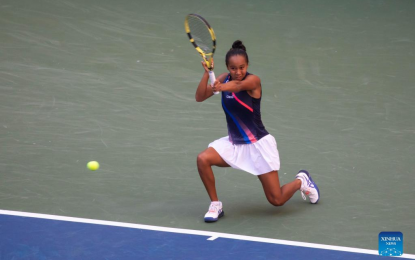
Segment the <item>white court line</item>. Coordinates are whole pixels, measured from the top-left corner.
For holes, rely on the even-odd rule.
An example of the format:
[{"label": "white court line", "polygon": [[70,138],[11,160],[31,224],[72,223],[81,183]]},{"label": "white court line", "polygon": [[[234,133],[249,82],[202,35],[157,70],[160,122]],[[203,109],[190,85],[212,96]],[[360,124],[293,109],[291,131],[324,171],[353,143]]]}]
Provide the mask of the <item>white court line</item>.
[{"label": "white court line", "polygon": [[[301,242],[285,240],[265,238],[232,234],[204,231],[186,229],[172,228],[138,224],[127,223],[81,218],[61,216],[44,214],[23,212],[4,210],[0,210],[0,214],[6,215],[26,217],[45,219],[65,221],[81,223],[95,224],[102,225],[122,227],[167,232],[183,234],[197,235],[211,237],[207,240],[213,240],[217,238],[224,238],[249,241],[277,244],[322,249],[366,254],[375,255],[379,255],[377,250],[373,250],[356,248],[337,246]],[[403,254],[400,258],[415,259],[415,255],[407,254]]]}]

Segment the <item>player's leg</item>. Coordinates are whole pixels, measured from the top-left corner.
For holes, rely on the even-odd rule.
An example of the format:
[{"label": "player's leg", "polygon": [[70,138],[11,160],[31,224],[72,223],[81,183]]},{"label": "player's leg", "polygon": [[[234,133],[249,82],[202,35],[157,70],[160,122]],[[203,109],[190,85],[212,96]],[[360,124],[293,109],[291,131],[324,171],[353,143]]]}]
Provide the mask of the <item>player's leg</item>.
[{"label": "player's leg", "polygon": [[209,196],[212,201],[218,201],[218,198],[216,190],[215,182],[215,178],[211,167],[213,166],[226,167],[230,167],[221,157],[214,148],[210,147],[200,153],[197,157],[197,165],[199,174]]},{"label": "player's leg", "polygon": [[302,181],[298,179],[286,184],[281,187],[278,174],[278,171],[273,171],[268,173],[257,176],[261,182],[267,199],[272,205],[277,206],[282,206],[286,202],[293,196],[296,191],[300,190]]},{"label": "player's leg", "polygon": [[220,217],[224,216],[224,210],[223,212],[222,202],[219,201],[216,190],[215,181],[214,175],[211,167],[213,166],[226,167],[230,167],[220,156],[214,148],[209,147],[198,155],[197,159],[197,163],[199,174],[211,200],[208,212],[205,214],[204,218],[205,222],[216,222]]}]

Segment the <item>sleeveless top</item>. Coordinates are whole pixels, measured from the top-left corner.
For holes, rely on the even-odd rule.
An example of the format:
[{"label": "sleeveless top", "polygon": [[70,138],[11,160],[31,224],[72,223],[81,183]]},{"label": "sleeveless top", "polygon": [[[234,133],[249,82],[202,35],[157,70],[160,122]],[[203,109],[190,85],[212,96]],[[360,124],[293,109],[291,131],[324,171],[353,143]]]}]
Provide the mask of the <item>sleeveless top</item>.
[{"label": "sleeveless top", "polygon": [[[234,92],[222,91],[222,106],[226,116],[229,139],[233,144],[248,144],[255,143],[263,137],[269,134],[262,123],[260,109],[260,104],[261,98],[257,99],[250,96],[247,91]],[[226,83],[232,80],[229,73],[227,77],[223,83]],[[243,80],[250,74],[248,72]]]}]

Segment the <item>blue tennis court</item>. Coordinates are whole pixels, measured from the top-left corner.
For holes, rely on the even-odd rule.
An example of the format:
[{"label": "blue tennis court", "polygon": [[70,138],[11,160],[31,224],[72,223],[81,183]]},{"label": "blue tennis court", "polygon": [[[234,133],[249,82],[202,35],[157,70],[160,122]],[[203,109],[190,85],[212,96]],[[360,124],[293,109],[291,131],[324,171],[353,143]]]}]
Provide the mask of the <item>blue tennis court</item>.
[{"label": "blue tennis court", "polygon": [[[95,220],[6,211],[0,211],[1,252],[0,259],[210,259],[214,257],[222,259],[356,259],[368,260],[385,258],[379,255],[377,251],[342,247],[336,247],[279,240],[191,230],[169,228]],[[415,255],[406,254],[401,258],[415,259]]]}]

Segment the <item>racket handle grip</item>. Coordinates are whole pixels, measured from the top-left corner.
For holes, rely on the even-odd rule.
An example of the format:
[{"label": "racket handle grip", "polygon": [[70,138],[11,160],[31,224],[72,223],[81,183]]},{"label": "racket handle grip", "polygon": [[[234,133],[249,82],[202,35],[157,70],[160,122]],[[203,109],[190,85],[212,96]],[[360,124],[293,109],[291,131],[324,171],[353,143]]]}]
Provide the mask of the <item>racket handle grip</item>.
[{"label": "racket handle grip", "polygon": [[[215,75],[213,71],[209,71],[209,77],[211,86],[213,86],[213,85],[216,80],[216,79]],[[219,91],[215,92],[213,93],[215,94],[219,94]]]}]

